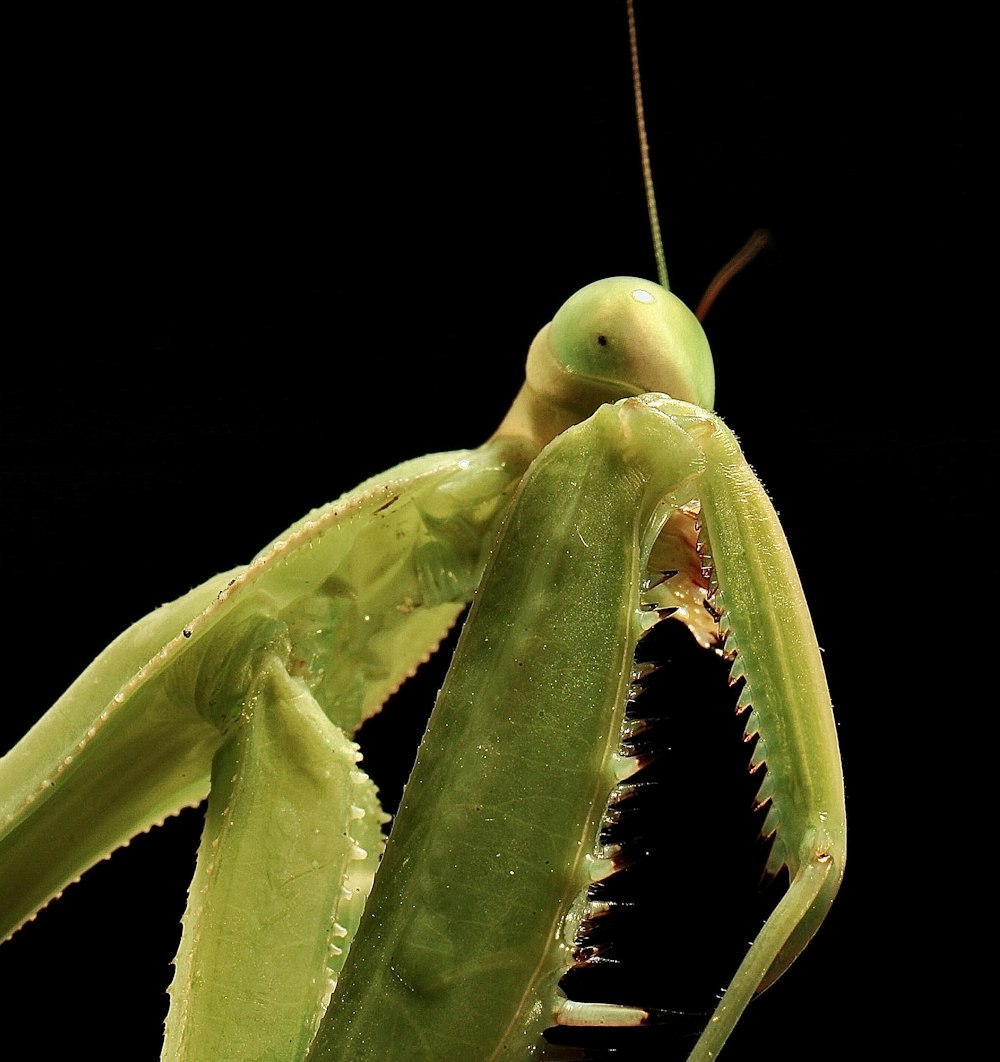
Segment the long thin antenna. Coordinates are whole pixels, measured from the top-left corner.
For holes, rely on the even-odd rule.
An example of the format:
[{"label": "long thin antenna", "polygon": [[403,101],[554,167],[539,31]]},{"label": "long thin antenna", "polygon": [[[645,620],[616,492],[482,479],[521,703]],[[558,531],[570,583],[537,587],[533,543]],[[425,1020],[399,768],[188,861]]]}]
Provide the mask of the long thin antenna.
[{"label": "long thin antenna", "polygon": [[627,8],[634,93],[643,177],[659,282],[664,287],[669,289],[668,277],[656,204],[646,131],[639,65],[636,27],[633,0],[627,0]]}]

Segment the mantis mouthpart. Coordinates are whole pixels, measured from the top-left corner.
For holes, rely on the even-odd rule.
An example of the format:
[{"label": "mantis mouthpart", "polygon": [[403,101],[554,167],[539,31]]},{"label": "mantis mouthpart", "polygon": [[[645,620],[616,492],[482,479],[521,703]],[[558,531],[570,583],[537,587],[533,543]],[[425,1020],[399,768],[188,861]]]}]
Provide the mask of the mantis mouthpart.
[{"label": "mantis mouthpart", "polygon": [[[616,872],[618,852],[602,839],[618,807],[628,803],[644,764],[630,747],[629,709],[643,682],[635,651],[642,636],[669,619],[731,660],[757,775],[772,876],[787,868],[791,886],[751,947],[689,1057],[699,1062],[716,1057],[750,998],[778,978],[817,930],[840,885],[846,851],[843,783],[829,695],[804,596],[775,511],[726,425],[713,413],[714,371],[707,340],[695,317],[666,288],[634,277],[616,277],[585,287],[564,304],[529,349],[525,383],[494,435],[483,446],[406,461],[303,517],[242,566],[215,576],[116,638],[0,764],[0,914],[8,936],[98,860],[163,818],[208,798],[207,818],[177,955],[164,1059],[575,1058],[583,1052],[546,1034],[553,1028],[637,1026],[658,1021],[655,1001],[605,1004],[570,998],[560,985],[605,911],[592,886]],[[471,600],[472,608],[382,855],[384,815],[353,737],[439,644]]]}]

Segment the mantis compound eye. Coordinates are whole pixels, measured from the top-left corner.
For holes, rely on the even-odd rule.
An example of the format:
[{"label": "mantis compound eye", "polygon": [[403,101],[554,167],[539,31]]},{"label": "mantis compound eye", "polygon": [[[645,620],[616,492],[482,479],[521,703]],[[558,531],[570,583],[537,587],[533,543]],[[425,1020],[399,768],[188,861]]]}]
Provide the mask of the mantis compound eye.
[{"label": "mantis compound eye", "polygon": [[615,277],[592,283],[574,294],[558,311],[548,329],[548,342],[551,358],[548,386],[566,390],[559,398],[567,405],[576,405],[574,390],[606,389],[609,397],[617,398],[654,391],[711,409],[714,398],[714,367],[707,338],[694,314],[672,293],[658,284],[632,277]]}]

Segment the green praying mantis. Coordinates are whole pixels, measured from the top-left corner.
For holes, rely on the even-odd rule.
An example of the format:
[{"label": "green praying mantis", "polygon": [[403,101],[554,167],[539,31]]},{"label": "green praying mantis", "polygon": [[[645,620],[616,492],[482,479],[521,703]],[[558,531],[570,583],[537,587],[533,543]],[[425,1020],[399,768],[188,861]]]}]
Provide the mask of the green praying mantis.
[{"label": "green praying mantis", "polygon": [[[619,412],[615,413],[614,416],[630,417],[636,414],[643,418],[648,418],[652,417],[654,422],[673,434],[678,428],[688,435],[690,440],[692,434],[697,436],[697,427],[689,435],[688,430],[692,425],[710,423],[699,419],[701,414],[692,413],[690,409],[676,406],[676,395],[673,406],[669,404],[657,406],[654,401],[653,404],[632,404],[625,407],[618,407]],[[491,532],[495,529],[496,521],[501,518],[499,512],[489,512],[479,513],[480,509],[488,509],[487,502],[497,496],[496,483],[490,484],[489,489],[475,485],[476,477],[471,477],[468,488],[477,511],[476,520],[472,520],[471,517],[464,516],[463,518],[474,527],[477,521]],[[498,480],[503,478],[494,464],[505,464],[512,466],[518,466],[524,464],[527,459],[523,455],[523,444],[519,441],[525,438],[525,428],[516,422],[512,422],[515,426],[510,432],[510,437],[518,441],[517,445],[513,447],[511,456],[505,456],[501,462],[493,458],[493,463],[488,464],[485,470],[480,469],[479,478]],[[192,650],[186,647],[198,647],[209,640],[207,636],[202,634],[195,624],[189,632],[187,628],[188,619],[178,622],[179,632],[174,635],[174,644],[179,648],[168,652],[167,660],[170,664],[172,655],[191,654]],[[529,522],[536,527],[546,524],[545,506],[538,507],[537,500],[533,502],[527,486],[525,486],[524,494],[517,503],[512,512],[516,514],[532,513]],[[487,667],[480,662],[471,664],[467,662],[454,673],[469,675],[492,673],[508,687],[511,683],[510,675],[503,676],[501,668],[497,667]],[[375,527],[379,512],[392,513],[394,508],[398,507],[399,502],[393,500],[396,491],[383,497],[374,510],[368,510],[366,517]],[[672,478],[668,477],[671,485],[670,490],[673,490],[678,479],[691,478],[695,473],[695,466],[708,462],[708,458],[691,457],[686,472],[680,473],[674,468],[671,473]],[[419,502],[418,508],[422,507],[430,512],[430,517],[425,516],[425,520],[432,520],[444,521],[447,525],[449,513],[446,508],[443,513],[439,507],[441,500],[439,498],[432,502]],[[554,456],[556,476],[563,477],[556,482],[565,482],[569,474],[567,470],[570,466],[570,459],[566,452],[559,452]],[[521,542],[520,546],[516,544],[506,547],[506,551],[510,553],[514,561],[515,567],[523,566],[525,557],[532,552],[532,548]],[[630,501],[625,502],[619,499],[613,508],[616,512],[626,511],[631,513],[639,510],[639,502],[634,498]],[[575,548],[597,548],[592,535],[588,535],[581,527],[576,527],[576,537],[580,538],[581,546]],[[546,612],[551,619],[552,612],[562,600],[564,595],[560,593],[555,593],[555,587],[548,587],[547,593],[551,594],[551,603],[546,605]],[[696,399],[700,407],[711,405],[711,399],[707,392],[695,389],[689,396]],[[487,602],[491,599],[498,600],[506,598],[506,594],[487,588],[483,590],[482,599]],[[621,607],[622,596],[625,592],[621,585],[613,597],[616,605],[616,612],[623,615],[629,611]],[[220,593],[225,588],[217,583],[213,583],[210,589],[206,589],[207,599],[217,600]],[[356,587],[363,585],[374,585],[377,581],[377,572],[368,571],[366,577],[367,582],[353,582],[349,585]],[[351,1015],[361,1014],[370,1009],[366,1004],[360,1002],[357,1006],[353,1005],[344,1008],[345,1012],[349,1011]],[[548,474],[543,466],[539,466],[528,483],[544,482],[543,477]],[[438,562],[429,566],[428,570],[436,573],[438,579],[442,577],[442,572],[451,570],[446,566]],[[606,776],[602,783],[605,799],[615,784],[613,778]],[[399,614],[405,613],[411,605],[405,600],[400,600],[395,603],[394,607]],[[436,1021],[429,1017],[426,1023],[430,1026],[435,1026],[439,1029],[448,1028],[449,1024],[447,1020]],[[558,535],[553,532],[546,532],[546,537],[550,537],[555,541],[564,545],[566,540],[562,535]],[[226,720],[220,725],[215,725],[215,730],[230,733],[227,729],[231,724],[231,720]],[[437,818],[437,811],[429,813],[425,812],[418,817],[434,822]],[[255,636],[251,641],[255,645],[270,644],[269,636],[261,639]],[[626,434],[642,434],[646,429],[633,426],[627,428]],[[225,668],[217,661],[207,670],[212,673],[218,673]],[[206,623],[229,622],[227,612],[216,621],[212,615]],[[534,774],[545,785],[546,772],[539,767]],[[476,529],[480,541],[484,541],[491,536],[483,529]],[[268,675],[268,682],[272,681],[274,672],[268,664],[261,673]],[[327,595],[333,600],[342,600],[349,595],[341,593],[342,587],[337,594]],[[370,955],[369,961],[377,962],[377,953],[375,947],[364,954]],[[229,656],[242,655],[242,650],[246,646],[241,646],[235,653],[231,653],[227,650],[223,650],[223,656]],[[454,873],[453,879],[455,885],[468,876],[461,873]],[[357,1052],[357,1048],[352,1047],[344,1057],[361,1057]],[[574,895],[579,896],[582,888],[581,880],[575,882]],[[386,988],[378,992],[383,1001],[392,994]],[[521,604],[530,604],[531,600],[537,599],[540,595],[536,593],[523,600]],[[375,809],[369,806],[366,818],[370,820],[375,818]],[[571,652],[580,653],[580,647],[566,646],[567,653]],[[501,824],[507,833],[514,833],[510,828],[511,822]],[[384,1053],[374,1057],[384,1057],[385,1045],[376,1045],[375,1050],[380,1050]],[[441,760],[449,758],[447,749],[444,753],[438,754],[436,758]],[[655,390],[677,390],[672,383],[670,387],[665,385]],[[606,425],[602,425],[598,431],[615,433]],[[608,452],[615,452],[617,444],[607,444]],[[630,585],[635,585],[635,573],[630,570]],[[454,1057],[477,1057],[473,1051],[471,1055],[461,1053]],[[655,524],[658,516],[650,515],[646,518]],[[618,571],[620,577],[625,569],[624,564],[619,564]],[[505,583],[510,586],[510,576],[505,580],[501,578],[501,587]],[[380,1024],[386,1020],[382,1015],[374,1019]],[[508,480],[504,490],[513,483],[513,474]],[[650,460],[636,454],[636,459],[640,464],[642,460]],[[594,449],[592,441],[585,448],[588,452]],[[607,630],[607,624],[599,624],[599,630]],[[592,820],[589,825],[590,834],[593,833],[594,823]],[[235,746],[226,746],[232,753],[236,754]],[[602,451],[606,447],[603,443],[597,446],[597,450]],[[610,700],[620,700],[621,688],[616,696]],[[522,606],[520,610],[514,610],[520,615],[525,615],[524,610]],[[497,554],[499,559],[505,554],[502,548]],[[610,674],[610,669],[602,667],[602,673]],[[596,590],[590,588],[587,593],[591,595],[596,594]],[[591,651],[588,640],[586,656],[590,655]],[[384,1014],[380,1005],[376,1009],[376,1013]],[[307,534],[306,541],[311,542],[316,541]],[[419,613],[419,609],[414,601],[414,613]],[[622,635],[624,645],[628,640],[628,635]],[[442,1055],[438,1052],[435,1056],[433,1053],[430,1057],[448,1057]],[[638,537],[649,537],[644,530]],[[498,437],[502,440],[506,437],[502,431]],[[441,833],[447,837],[448,829],[443,829]],[[345,986],[351,983],[345,974]],[[499,566],[501,562],[498,559],[495,563],[495,568]],[[603,767],[607,768],[607,761],[605,756]],[[169,621],[176,624],[176,619],[171,617]],[[599,807],[599,816],[603,812],[603,807]],[[534,418],[536,414],[528,414],[530,419]],[[581,637],[577,635],[576,641],[583,641]],[[388,553],[379,555],[392,555],[392,549]],[[467,490],[464,483],[460,490]],[[60,761],[64,763],[66,757],[64,755]],[[656,444],[653,449],[663,448]],[[71,768],[73,764],[67,765],[67,771]],[[166,618],[167,614],[161,614],[161,618]],[[218,753],[213,750],[213,755],[222,755]],[[433,933],[429,932],[427,937],[432,937]],[[370,983],[372,979],[362,978]],[[606,514],[598,519],[606,519]],[[467,591],[462,589],[463,597]],[[125,756],[120,758],[124,764]],[[632,386],[632,391],[636,391],[636,387]],[[577,611],[579,611],[579,602],[577,602]],[[189,618],[193,621],[195,617],[193,615]],[[829,736],[825,740],[829,745]],[[655,295],[655,299],[663,296]],[[481,558],[475,563],[480,564]],[[432,914],[427,914],[429,920]],[[639,579],[643,578],[639,572]],[[476,630],[474,626],[469,630]],[[690,446],[689,442],[683,445]],[[205,652],[209,651],[206,645]],[[400,1057],[409,1057],[405,1054]],[[560,902],[565,903],[565,898]],[[549,489],[551,497],[551,485]],[[617,679],[621,679],[620,673]],[[275,740],[275,744],[281,743]],[[626,1021],[632,1019],[626,1017]],[[570,657],[566,656],[567,662]],[[432,931],[435,926],[431,925]],[[715,429],[711,428],[709,433]],[[209,605],[205,604],[207,610]],[[151,656],[156,655],[155,651]],[[668,428],[668,424],[673,426]],[[587,539],[586,544],[583,539]],[[416,915],[411,915],[412,919]],[[484,1053],[483,1057],[487,1057]]]}]

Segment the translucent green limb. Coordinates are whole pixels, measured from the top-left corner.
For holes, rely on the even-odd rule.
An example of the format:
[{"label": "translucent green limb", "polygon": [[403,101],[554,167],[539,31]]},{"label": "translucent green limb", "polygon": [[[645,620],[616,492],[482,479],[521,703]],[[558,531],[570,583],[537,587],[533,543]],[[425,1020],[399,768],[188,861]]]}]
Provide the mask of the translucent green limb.
[{"label": "translucent green limb", "polygon": [[474,450],[432,455],[404,463],[363,484],[334,503],[306,515],[258,555],[248,570],[254,592],[266,602],[266,611],[287,626],[290,649],[289,673],[303,678],[329,717],[350,735],[377,710],[437,647],[469,600],[480,578],[499,517],[529,459],[518,443],[496,441]]},{"label": "translucent green limb", "polygon": [[839,887],[841,873],[832,856],[817,855],[801,866],[791,882],[789,889],[759,932],[689,1057],[689,1062],[710,1062],[717,1057],[740,1017],[754,995],[763,990],[775,978],[770,974],[777,962],[783,962],[783,970],[804,947],[825,916]]},{"label": "translucent green limb", "polygon": [[215,758],[207,817],[177,959],[163,1058],[191,1062],[303,1058],[324,1008],[370,887],[381,849],[381,813],[372,783],[358,768],[358,749],[327,718],[302,682],[291,678],[278,658],[269,657],[259,671],[234,734]]},{"label": "translucent green limb", "polygon": [[262,648],[275,647],[335,724],[351,734],[428,657],[455,620],[479,580],[498,517],[527,460],[519,444],[495,442],[476,450],[434,455],[406,463],[304,517],[246,566],[218,576],[141,620],[107,647],[25,738],[0,761],[0,937],[5,937],[83,872],[137,834],[207,795],[213,757],[238,718]]},{"label": "translucent green limb", "polygon": [[[647,615],[639,607],[640,574],[649,521],[701,468],[701,455],[686,433],[642,404],[603,407],[586,423],[565,432],[534,461],[511,506],[422,744],[356,941],[311,1055],[314,1060],[536,1058],[544,1028],[555,1023],[565,1000],[556,985],[571,962],[575,931],[588,910],[587,887],[613,867],[597,840],[609,797],[631,765],[618,754],[635,644]],[[629,1007],[626,1021],[639,1021],[643,1012]]]},{"label": "translucent green limb", "polygon": [[178,701],[161,680],[167,662],[160,652],[173,641],[183,642],[180,631],[186,621],[207,607],[230,578],[226,574],[190,592],[184,598],[147,616],[119,637],[86,670],[52,708],[0,762],[0,938],[4,938],[89,867],[140,832],[185,806],[199,803],[207,793],[211,760],[222,739],[219,731],[198,714],[190,698]]},{"label": "translucent green limb", "polygon": [[839,882],[844,852],[843,794],[836,737],[818,651],[791,558],[771,504],[719,418],[683,402],[649,394],[603,408],[585,424],[565,432],[534,462],[512,505],[429,728],[338,995],[319,1030],[313,1058],[387,1058],[404,1043],[411,1058],[528,1056],[542,1049],[541,1032],[549,1023],[638,1023],[644,1016],[632,1007],[608,1013],[562,999],[556,984],[571,961],[574,936],[588,910],[586,886],[614,866],[597,841],[604,808],[630,767],[617,749],[635,644],[651,615],[641,609],[638,587],[655,540],[665,526],[685,540],[673,520],[699,503],[726,648],[747,684],[741,703],[754,706],[748,729],[758,737],[757,763],[766,757],[776,864],[789,866],[792,888],[762,929],[692,1057],[701,1061],[716,1056],[748,1001],[792,960],[820,923]]},{"label": "translucent green limb", "polygon": [[[756,799],[771,802],[762,833],[775,836],[767,869],[772,873],[787,865],[793,877],[822,856],[824,866],[834,866],[838,882],[846,856],[846,817],[842,769],[836,727],[819,647],[796,568],[776,512],[728,428],[714,416],[689,429],[704,448],[708,461],[699,486],[707,561],[713,569],[714,605],[718,612],[727,655],[734,657],[732,679],[746,679],[738,704],[750,708],[745,732],[756,737],[752,763],[768,768]],[[772,982],[792,960],[790,956],[772,968],[766,983]],[[822,920],[825,908],[811,927],[810,934]]]},{"label": "translucent green limb", "polygon": [[839,887],[846,856],[846,819],[843,778],[834,718],[819,648],[792,556],[773,506],[742,454],[734,436],[716,416],[682,403],[647,396],[647,400],[687,430],[706,455],[705,469],[697,485],[706,563],[712,568],[713,606],[719,614],[726,654],[734,658],[732,680],[745,679],[738,704],[749,711],[746,734],[754,738],[753,767],[767,766],[757,801],[770,804],[762,833],[774,836],[767,870],[789,869],[790,889],[759,933],[691,1057],[698,1062],[714,1058],[752,995],[766,988],[793,962],[823,921]]}]

